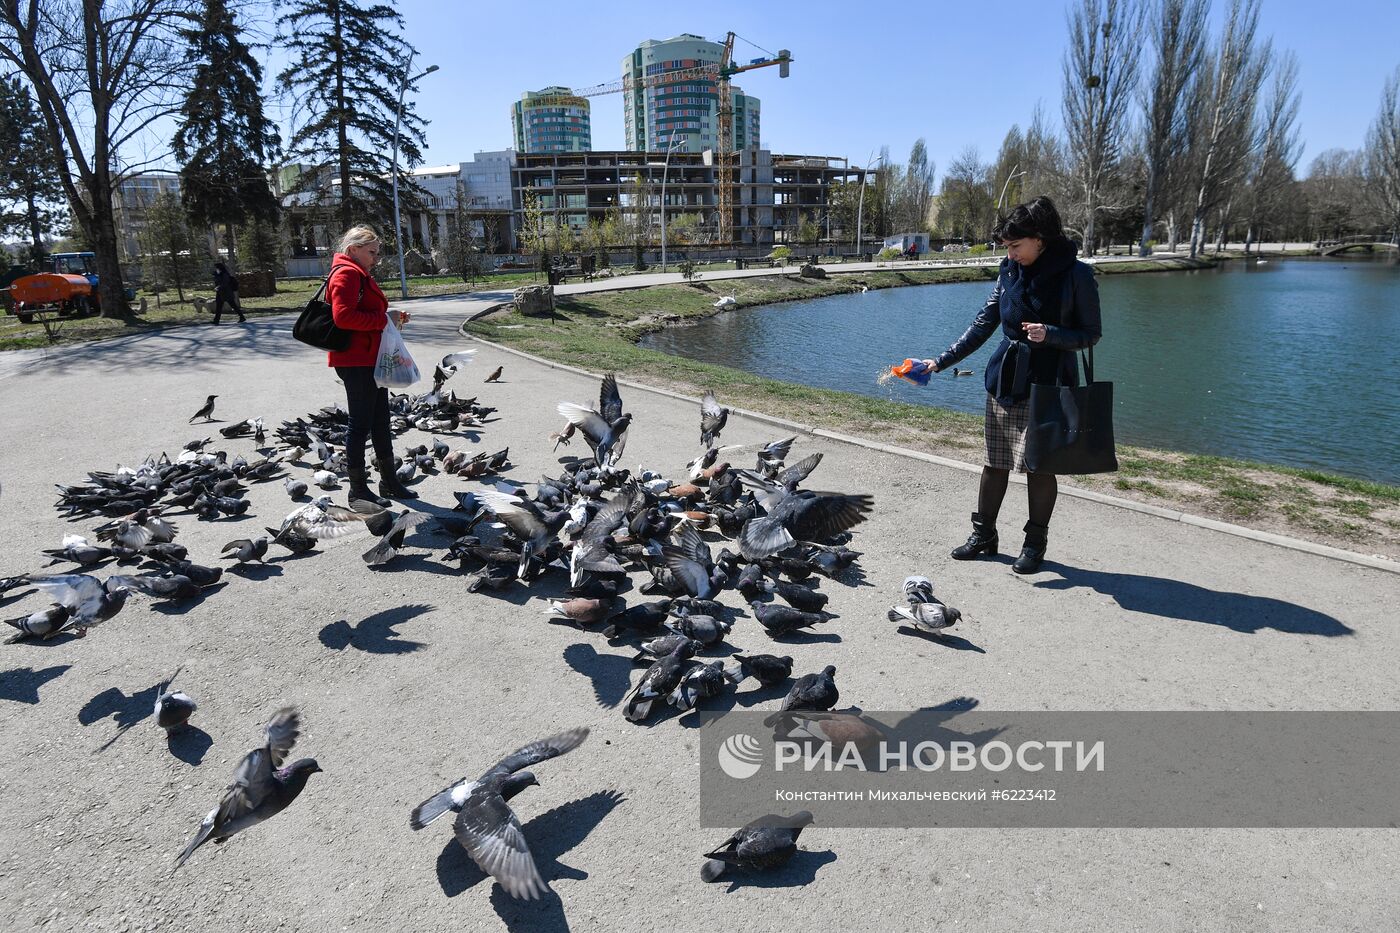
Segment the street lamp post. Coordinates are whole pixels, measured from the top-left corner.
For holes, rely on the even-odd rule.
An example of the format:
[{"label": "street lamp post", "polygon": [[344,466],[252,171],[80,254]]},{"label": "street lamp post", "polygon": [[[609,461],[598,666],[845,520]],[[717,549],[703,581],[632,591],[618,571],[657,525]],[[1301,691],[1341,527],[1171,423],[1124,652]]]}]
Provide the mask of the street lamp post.
[{"label": "street lamp post", "polygon": [[439,66],[430,66],[423,72],[410,78],[409,71],[413,56],[412,51],[405,63],[398,102],[394,137],[391,176],[392,180],[395,235],[402,298],[407,299],[408,295],[404,258],[403,239],[400,217],[399,191],[397,165],[399,142],[404,102],[407,86],[420,78],[439,70]]},{"label": "street lamp post", "polygon": [[862,171],[862,179],[858,202],[857,233],[857,262],[863,253],[863,231],[862,227],[863,217],[863,197],[870,163],[874,158],[874,150],[872,150]]},{"label": "street lamp post", "polygon": [[662,272],[667,272],[666,206],[666,187],[669,165],[669,157],[676,145],[676,135],[673,131],[670,136],[663,166],[663,176],[661,188],[661,250]]}]

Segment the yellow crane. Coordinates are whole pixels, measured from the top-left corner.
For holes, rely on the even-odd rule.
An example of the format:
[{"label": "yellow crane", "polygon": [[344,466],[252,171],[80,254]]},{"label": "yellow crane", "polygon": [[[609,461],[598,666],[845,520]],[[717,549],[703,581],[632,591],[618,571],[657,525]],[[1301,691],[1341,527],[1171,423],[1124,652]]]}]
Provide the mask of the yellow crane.
[{"label": "yellow crane", "polygon": [[566,104],[572,99],[606,95],[696,78],[716,81],[718,96],[718,131],[715,154],[717,197],[717,210],[719,217],[718,241],[732,245],[734,237],[734,192],[733,173],[734,137],[731,80],[734,75],[766,67],[779,66],[779,77],[787,78],[792,57],[789,50],[783,49],[771,57],[757,58],[741,65],[734,64],[732,57],[736,34],[731,31],[726,34],[720,62],[662,72],[636,79],[628,77],[576,90],[569,94],[534,99],[535,105]]}]

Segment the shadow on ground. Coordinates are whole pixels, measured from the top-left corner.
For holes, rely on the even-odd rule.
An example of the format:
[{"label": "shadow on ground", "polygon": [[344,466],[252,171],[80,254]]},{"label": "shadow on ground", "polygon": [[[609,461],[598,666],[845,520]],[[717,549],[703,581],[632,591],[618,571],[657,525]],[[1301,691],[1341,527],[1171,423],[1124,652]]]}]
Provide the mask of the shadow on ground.
[{"label": "shadow on ground", "polygon": [[1168,618],[1222,626],[1241,633],[1254,633],[1264,629],[1273,629],[1282,633],[1334,637],[1355,634],[1353,629],[1327,614],[1278,599],[1210,589],[1182,581],[1152,576],[1079,569],[1047,561],[1043,568],[1060,574],[1061,579],[1038,581],[1034,586],[1050,590],[1067,590],[1077,587],[1087,587],[1111,597],[1125,610]]}]

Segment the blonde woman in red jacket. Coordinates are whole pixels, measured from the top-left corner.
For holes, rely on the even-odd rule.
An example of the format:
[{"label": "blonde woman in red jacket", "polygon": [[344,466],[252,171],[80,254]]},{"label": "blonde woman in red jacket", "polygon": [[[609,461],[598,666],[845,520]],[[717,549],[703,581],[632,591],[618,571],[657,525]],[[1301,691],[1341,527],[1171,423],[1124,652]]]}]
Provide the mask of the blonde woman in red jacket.
[{"label": "blonde woman in red jacket", "polygon": [[[350,343],[346,350],[329,352],[328,366],[334,367],[346,390],[349,419],[346,443],[346,459],[350,482],[349,499],[367,500],[388,507],[390,498],[415,499],[418,495],[400,484],[395,475],[387,389],[377,386],[374,375],[381,335],[388,321],[387,299],[370,272],[380,256],[381,242],[373,229],[360,225],[345,231],[333,260],[326,290],[335,325],[351,333]],[[366,440],[372,438],[380,477],[377,496],[370,490],[365,457]],[[407,323],[411,315],[403,311],[395,312],[398,325]]]}]

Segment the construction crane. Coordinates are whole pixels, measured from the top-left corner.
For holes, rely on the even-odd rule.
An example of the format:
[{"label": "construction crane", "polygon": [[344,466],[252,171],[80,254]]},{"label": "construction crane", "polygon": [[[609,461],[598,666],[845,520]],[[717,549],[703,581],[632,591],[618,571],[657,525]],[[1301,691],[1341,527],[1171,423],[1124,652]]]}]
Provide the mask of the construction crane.
[{"label": "construction crane", "polygon": [[575,90],[570,94],[533,98],[532,105],[567,105],[572,98],[585,98],[624,92],[692,79],[712,80],[716,82],[718,95],[718,132],[714,156],[718,199],[717,208],[719,218],[718,241],[733,244],[734,200],[733,165],[734,137],[731,79],[734,75],[766,67],[779,66],[779,77],[787,78],[792,57],[789,50],[783,49],[770,57],[758,58],[737,66],[732,59],[736,34],[731,31],[726,34],[720,62],[662,72],[636,79],[629,76],[613,81]]}]

